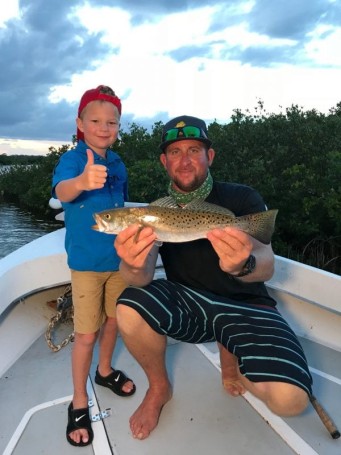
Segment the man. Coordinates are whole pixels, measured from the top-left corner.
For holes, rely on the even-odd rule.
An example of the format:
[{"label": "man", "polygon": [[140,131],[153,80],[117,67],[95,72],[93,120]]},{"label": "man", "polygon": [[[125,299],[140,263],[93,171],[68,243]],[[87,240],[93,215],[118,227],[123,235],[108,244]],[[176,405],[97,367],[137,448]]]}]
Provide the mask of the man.
[{"label": "man", "polygon": [[[217,341],[220,352],[223,385],[231,395],[238,396],[247,390],[260,399],[276,414],[284,416],[298,415],[308,404],[312,381],[303,351],[295,335],[275,308],[276,303],[267,293],[264,282],[272,277],[274,266],[274,256],[271,245],[264,245],[247,234],[234,228],[214,229],[207,233],[207,239],[181,243],[165,243],[159,248],[155,242],[156,236],[151,228],[144,228],[136,241],[137,225],[131,225],[117,236],[115,246],[121,261],[120,270],[125,281],[131,285],[120,295],[117,307],[118,326],[127,347],[146,373],[149,383],[149,388],[141,404],[129,421],[133,437],[144,440],[156,426],[163,406],[171,399],[172,391],[165,365],[166,335],[178,340],[193,343]],[[168,122],[163,130],[160,159],[170,178],[169,193],[180,207],[196,199],[202,199],[229,209],[237,216],[267,210],[263,200],[255,190],[245,185],[217,182],[213,182],[209,169],[216,153],[211,146],[205,122],[195,117],[181,116]],[[167,280],[152,280],[158,253],[162,256]]]}]

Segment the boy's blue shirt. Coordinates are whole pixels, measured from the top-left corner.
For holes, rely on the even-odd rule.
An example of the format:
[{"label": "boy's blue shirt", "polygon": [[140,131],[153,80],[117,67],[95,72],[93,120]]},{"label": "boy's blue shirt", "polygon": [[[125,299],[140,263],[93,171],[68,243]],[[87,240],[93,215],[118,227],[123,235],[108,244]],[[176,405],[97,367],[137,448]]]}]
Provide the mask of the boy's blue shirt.
[{"label": "boy's blue shirt", "polygon": [[[94,152],[94,164],[106,165],[108,172],[107,181],[102,189],[83,191],[80,196],[68,203],[62,203],[65,214],[65,224],[66,228],[65,245],[68,258],[68,265],[71,269],[81,271],[94,271],[98,272],[117,271],[120,261],[113,245],[116,236],[95,231],[91,228],[95,223],[93,214],[100,211],[123,206],[128,197],[127,192],[127,170],[119,155],[108,149],[105,159]],[[56,198],[55,187],[60,182],[77,176],[82,173],[87,162],[86,150],[90,148],[83,141],[79,141],[76,147],[62,155],[54,170],[52,184],[52,195]]]}]

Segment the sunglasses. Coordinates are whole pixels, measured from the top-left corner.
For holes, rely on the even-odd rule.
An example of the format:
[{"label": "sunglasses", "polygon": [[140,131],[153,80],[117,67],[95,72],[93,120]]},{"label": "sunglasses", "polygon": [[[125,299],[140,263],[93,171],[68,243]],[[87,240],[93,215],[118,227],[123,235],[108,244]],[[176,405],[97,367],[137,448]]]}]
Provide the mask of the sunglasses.
[{"label": "sunglasses", "polygon": [[183,126],[185,127],[177,128],[173,128],[165,132],[162,139],[163,142],[168,141],[174,140],[178,138],[184,137],[185,138],[201,138],[208,139],[208,138],[204,131],[201,129],[197,127],[191,126]]}]

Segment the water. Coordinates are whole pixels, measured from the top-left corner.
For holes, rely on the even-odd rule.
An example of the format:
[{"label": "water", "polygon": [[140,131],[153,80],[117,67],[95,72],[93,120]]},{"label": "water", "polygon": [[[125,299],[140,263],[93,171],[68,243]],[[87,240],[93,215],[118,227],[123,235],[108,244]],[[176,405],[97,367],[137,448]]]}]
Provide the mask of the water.
[{"label": "water", "polygon": [[53,220],[49,221],[43,220],[35,217],[30,213],[23,210],[10,203],[0,202],[0,258],[5,256],[33,240],[42,236],[43,235],[56,230],[64,226],[62,222],[58,222]]}]

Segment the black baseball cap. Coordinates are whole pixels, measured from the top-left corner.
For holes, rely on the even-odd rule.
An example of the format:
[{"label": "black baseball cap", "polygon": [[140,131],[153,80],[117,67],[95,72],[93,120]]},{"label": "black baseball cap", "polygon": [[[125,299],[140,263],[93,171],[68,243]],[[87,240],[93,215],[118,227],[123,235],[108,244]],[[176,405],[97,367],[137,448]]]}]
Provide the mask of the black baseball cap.
[{"label": "black baseball cap", "polygon": [[194,139],[204,143],[209,147],[210,147],[212,143],[209,139],[206,124],[203,120],[192,116],[182,115],[171,120],[166,123],[163,128],[162,133],[162,137],[160,146],[159,146],[162,151],[170,144],[177,141],[189,139],[192,140]]}]

